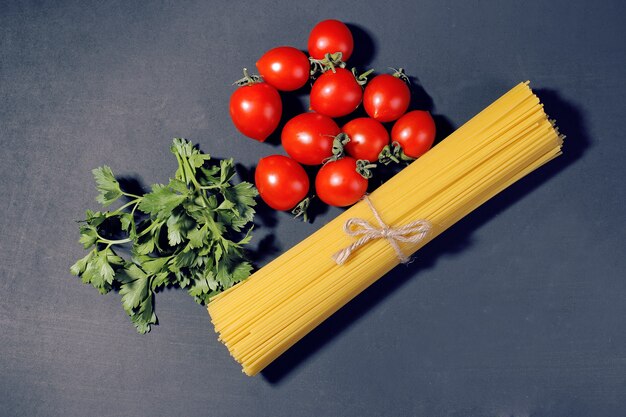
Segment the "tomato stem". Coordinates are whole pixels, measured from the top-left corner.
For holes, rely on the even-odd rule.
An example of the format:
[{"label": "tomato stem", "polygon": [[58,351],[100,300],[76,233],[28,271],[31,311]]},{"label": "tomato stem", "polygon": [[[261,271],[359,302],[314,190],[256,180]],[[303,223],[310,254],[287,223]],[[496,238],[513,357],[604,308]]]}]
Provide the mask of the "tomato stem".
[{"label": "tomato stem", "polygon": [[397,163],[401,163],[397,155],[396,148],[389,145],[386,145],[381,151],[378,157],[378,161],[386,166],[392,162]]},{"label": "tomato stem", "polygon": [[345,145],[350,142],[350,138],[347,134],[342,132],[335,136],[327,135],[333,137],[332,152],[332,156],[326,158],[323,162],[324,164],[328,162],[335,161],[339,160],[345,156],[345,150],[344,152]]},{"label": "tomato stem", "polygon": [[356,68],[353,68],[352,71],[353,75],[354,75],[357,82],[360,86],[364,86],[367,82],[367,78],[370,74],[374,72],[374,69],[371,69],[359,75],[358,76]]},{"label": "tomato stem", "polygon": [[343,56],[342,52],[336,52],[334,53],[327,53],[324,58],[320,59],[309,57],[309,60],[311,64],[310,75],[313,79],[318,73],[321,74],[329,70],[331,70],[334,74],[336,71],[336,67],[345,68],[346,64],[343,62],[342,57]]},{"label": "tomato stem", "polygon": [[243,73],[244,77],[234,82],[233,85],[242,86],[251,85],[253,84],[262,82],[262,77],[258,75],[254,74],[250,75],[248,72],[247,68],[243,68]]},{"label": "tomato stem", "polygon": [[356,165],[356,172],[360,174],[363,178],[367,179],[372,178],[373,174],[371,170],[372,169],[376,168],[377,165],[367,160],[359,159],[361,160],[357,160]]},{"label": "tomato stem", "polygon": [[411,83],[409,78],[402,67],[396,68],[398,69],[391,67],[388,68],[394,71],[393,76],[402,80],[408,84],[412,84]]},{"label": "tomato stem", "polygon": [[308,197],[304,199],[293,208],[291,212],[294,216],[294,218],[302,217],[303,221],[308,223],[309,219],[308,214],[307,212],[310,205],[311,200],[316,196],[312,195],[311,197]]},{"label": "tomato stem", "polygon": [[378,158],[379,162],[385,165],[388,165],[392,162],[398,164],[402,162],[412,162],[415,158],[410,157],[405,154],[400,144],[396,140],[390,145],[386,145],[381,151]]}]

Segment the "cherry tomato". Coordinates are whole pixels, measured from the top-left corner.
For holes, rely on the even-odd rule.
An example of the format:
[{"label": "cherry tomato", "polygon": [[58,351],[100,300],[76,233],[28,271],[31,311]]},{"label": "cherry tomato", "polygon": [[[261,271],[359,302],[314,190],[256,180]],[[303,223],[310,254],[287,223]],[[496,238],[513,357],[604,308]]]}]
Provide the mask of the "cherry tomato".
[{"label": "cherry tomato", "polygon": [[281,46],[268,51],[257,61],[256,65],[265,82],[282,91],[291,91],[296,90],[304,86],[309,79],[310,64],[306,55],[301,51],[293,47],[287,46]]},{"label": "cherry tomato", "polygon": [[310,94],[310,103],[311,109],[321,114],[331,117],[342,117],[354,111],[359,105],[362,99],[363,91],[352,72],[343,68],[336,68],[335,72],[327,71],[320,76],[313,84]]},{"label": "cherry tomato", "polygon": [[308,43],[308,47],[309,55],[315,59],[323,59],[327,53],[342,52],[342,61],[347,61],[352,54],[354,46],[353,36],[348,27],[343,23],[337,20],[330,19],[319,22],[312,30],[309,36]]},{"label": "cherry tomato", "polygon": [[309,189],[309,179],[303,167],[291,158],[281,155],[272,155],[260,159],[255,172],[255,184],[262,199],[272,208],[276,210],[289,210],[295,206],[306,197]]},{"label": "cherry tomato", "polygon": [[336,135],[340,133],[340,129],[332,118],[316,113],[312,112],[298,115],[287,122],[282,130],[281,137],[282,144],[287,153],[294,159],[302,164],[311,165],[319,165],[327,158],[332,156],[332,150],[333,140]]},{"label": "cherry tomato", "polygon": [[343,126],[342,131],[348,135],[351,140],[344,146],[347,153],[357,159],[362,159],[374,162],[378,160],[378,157],[383,148],[389,143],[389,134],[383,125],[379,122],[371,118],[364,117],[354,119]]},{"label": "cherry tomato", "polygon": [[397,120],[392,129],[391,134],[391,138],[392,142],[398,142],[406,155],[413,158],[417,158],[429,150],[433,143],[435,138],[436,127],[433,119],[428,111],[415,110],[407,113]]},{"label": "cherry tomato", "polygon": [[396,120],[405,113],[409,106],[410,102],[410,91],[405,81],[396,76],[387,74],[381,74],[369,81],[365,89],[363,97],[363,104],[366,111],[369,116],[381,122],[388,122]]},{"label": "cherry tomato", "polygon": [[280,121],[282,110],[282,104],[280,96],[277,90],[269,84],[262,82],[251,82],[250,84],[238,87],[231,96],[230,101],[230,112],[231,118],[235,126],[243,135],[261,142],[265,141],[270,134],[276,129]]},{"label": "cherry tomato", "polygon": [[329,162],[322,166],[317,174],[315,184],[317,196],[328,205],[341,207],[351,205],[357,202],[366,192],[368,185],[368,180],[359,174],[356,170],[356,159],[349,157],[345,157],[338,160]]}]

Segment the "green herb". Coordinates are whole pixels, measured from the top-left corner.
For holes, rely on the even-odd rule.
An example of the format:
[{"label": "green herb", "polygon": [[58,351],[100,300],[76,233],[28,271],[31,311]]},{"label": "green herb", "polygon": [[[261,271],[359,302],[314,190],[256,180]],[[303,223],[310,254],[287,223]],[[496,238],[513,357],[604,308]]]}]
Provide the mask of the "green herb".
[{"label": "green herb", "polygon": [[170,150],[176,157],[179,166],[174,177],[167,185],[155,184],[149,193],[138,195],[125,192],[108,166],[97,168],[93,172],[99,194],[95,199],[105,207],[123,199],[121,206],[115,210],[99,212],[87,210],[85,220],[80,222],[80,241],[90,252],[71,267],[71,273],[81,277],[82,281],[92,285],[103,294],[119,288],[123,307],[140,333],[146,333],[157,320],[154,310],[154,293],[167,286],[185,288],[198,303],[205,303],[214,295],[247,278],[253,268],[244,255],[243,246],[250,241],[257,190],[248,182],[232,183],[235,171],[232,159],[209,163],[210,155],[202,153],[186,140],[176,138]]}]

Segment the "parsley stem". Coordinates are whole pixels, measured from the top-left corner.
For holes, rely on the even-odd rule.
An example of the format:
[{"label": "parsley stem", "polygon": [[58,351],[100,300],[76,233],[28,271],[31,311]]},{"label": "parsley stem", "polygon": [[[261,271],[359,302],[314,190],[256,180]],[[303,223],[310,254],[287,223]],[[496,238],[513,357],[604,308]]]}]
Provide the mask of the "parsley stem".
[{"label": "parsley stem", "polygon": [[108,244],[108,246],[110,246],[116,244],[120,244],[127,243],[132,241],[132,239],[128,238],[124,239],[114,240],[107,239],[103,237],[96,233],[99,242]]},{"label": "parsley stem", "polygon": [[137,238],[141,237],[153,229],[157,227],[161,227],[164,222],[164,221],[160,222],[154,222],[149,226],[137,235]]},{"label": "parsley stem", "polygon": [[107,217],[110,217],[116,215],[121,212],[125,208],[134,204],[135,206],[133,209],[133,213],[137,206],[141,197],[137,197],[137,198],[123,205],[113,212],[107,213]]},{"label": "parsley stem", "polygon": [[202,187],[198,182],[193,174],[194,170],[191,166],[188,158],[181,155],[177,151],[176,156],[183,175],[183,180],[188,184],[190,181],[194,185],[195,189],[199,191]]},{"label": "parsley stem", "polygon": [[224,186],[221,184],[215,184],[217,185],[204,186],[200,185],[199,188],[200,189],[205,190],[220,189]]},{"label": "parsley stem", "polygon": [[[198,182],[195,177],[196,176],[190,175],[189,178],[193,184],[196,189],[197,190],[198,190],[202,189],[202,187]],[[189,163],[189,160],[185,158],[184,161],[184,162],[190,171],[192,171],[191,167]]]},{"label": "parsley stem", "polygon": [[[134,241],[132,238],[128,238],[115,240],[108,239],[103,237],[96,231],[96,235],[100,243],[104,243],[108,244],[108,246],[127,243]],[[156,227],[162,225],[163,222],[154,222],[140,233],[137,236],[137,238],[141,237]]]},{"label": "parsley stem", "polygon": [[122,191],[122,194],[128,197],[135,198],[133,199],[138,200],[142,198],[142,196],[137,195],[130,193],[129,193]]},{"label": "parsley stem", "polygon": [[177,152],[175,154],[177,161],[179,165],[180,171],[183,178],[181,179],[186,183],[188,183],[184,166],[181,155]]},{"label": "parsley stem", "polygon": [[[209,204],[205,194],[201,191],[208,188],[204,188],[197,180],[193,174],[193,169],[190,164],[188,158],[184,157],[177,152],[176,157],[178,161],[180,169],[183,175],[183,178],[187,184],[191,182],[196,190],[200,195],[207,208]],[[186,171],[189,170],[190,175],[187,178]]]},{"label": "parsley stem", "polygon": [[[189,174],[188,178],[202,199],[205,208],[209,208],[210,206],[205,190],[220,188],[221,190],[221,184],[210,186],[202,186],[197,180],[193,174],[194,170],[191,166],[188,158],[177,153],[176,156],[183,174],[188,170]],[[206,216],[206,221],[210,229],[214,232],[215,236],[219,236],[222,241],[226,240],[219,230],[213,215]]]}]

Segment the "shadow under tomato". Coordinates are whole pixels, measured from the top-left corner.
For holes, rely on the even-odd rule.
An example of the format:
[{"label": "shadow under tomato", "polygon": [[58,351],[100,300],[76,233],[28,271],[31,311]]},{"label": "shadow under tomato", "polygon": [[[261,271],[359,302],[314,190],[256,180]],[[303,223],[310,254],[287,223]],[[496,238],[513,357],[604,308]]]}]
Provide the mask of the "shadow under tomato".
[{"label": "shadow under tomato", "polygon": [[378,45],[376,40],[371,33],[361,26],[353,23],[346,23],[346,25],[350,30],[353,36],[354,44],[354,49],[352,55],[347,63],[349,68],[356,67],[359,69],[366,70],[369,65],[373,62],[377,55]]},{"label": "shadow under tomato", "polygon": [[274,131],[274,132],[263,142],[272,146],[277,147],[281,145],[281,133],[284,126],[290,119],[300,114],[308,111],[308,101],[305,96],[308,96],[308,92],[304,88],[293,92],[280,92],[282,103],[282,112],[281,119],[278,126]]},{"label": "shadow under tomato", "polygon": [[431,112],[435,110],[434,102],[431,96],[429,95],[421,84],[418,78],[410,74],[407,74],[409,81],[409,88],[411,92],[411,99],[408,111],[415,110],[423,110]]},{"label": "shadow under tomato", "polygon": [[[265,228],[272,229],[278,224],[277,212],[266,204],[263,201],[260,197],[256,197],[257,204],[255,207],[256,214],[254,220],[255,225]],[[235,168],[241,181],[245,181],[255,185],[254,173],[257,165],[255,165],[248,167],[242,164],[236,162]]]}]

